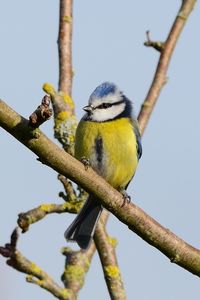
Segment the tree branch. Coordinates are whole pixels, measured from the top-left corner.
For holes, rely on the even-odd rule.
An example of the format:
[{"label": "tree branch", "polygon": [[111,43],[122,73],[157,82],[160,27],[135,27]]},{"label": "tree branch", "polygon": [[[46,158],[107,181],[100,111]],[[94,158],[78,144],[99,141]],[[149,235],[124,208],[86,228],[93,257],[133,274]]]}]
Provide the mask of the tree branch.
[{"label": "tree branch", "polygon": [[59,88],[58,90],[63,92],[68,95],[71,95],[72,85],[73,72],[72,71],[72,18],[73,0],[60,0],[60,9],[59,32],[58,40],[59,60]]},{"label": "tree branch", "polygon": [[29,120],[29,125],[35,128],[39,127],[42,124],[46,121],[49,120],[52,115],[53,111],[52,110],[49,106],[50,106],[50,97],[46,95],[45,95],[42,100],[41,105],[39,105],[35,111],[30,115]]},{"label": "tree branch", "polygon": [[145,100],[142,105],[142,107],[139,114],[138,119],[140,126],[141,133],[143,133],[145,129],[152,112],[157,100],[162,88],[166,82],[167,78],[166,79],[166,74],[170,61],[173,52],[176,44],[183,28],[197,0],[183,0],[181,7],[172,27],[167,39],[161,52],[155,75],[152,83],[148,93]]},{"label": "tree branch", "polygon": [[54,115],[54,135],[57,140],[62,144],[64,149],[69,153],[73,155],[74,151],[74,138],[77,125],[78,122],[74,113],[74,102],[71,97],[67,94],[61,91],[57,92],[51,84],[47,83],[46,82],[43,86],[43,90],[48,94],[50,95],[52,104],[53,105]]},{"label": "tree branch", "polygon": [[[63,281],[66,288],[72,290],[75,295],[77,295],[79,291],[82,287],[84,283],[85,276],[89,269],[90,265],[91,262],[96,249],[94,242],[92,242],[90,246],[87,250],[72,251],[71,249],[67,248],[63,248],[63,253],[66,257],[65,270],[62,276],[62,281]],[[105,227],[108,217],[108,213],[103,213],[100,219],[102,226]]]},{"label": "tree branch", "polygon": [[148,243],[160,250],[164,254],[173,262],[200,277],[200,251],[191,246],[178,237],[167,229],[162,226],[137,206],[135,204],[131,203],[122,207],[123,201],[122,195],[109,185],[104,179],[99,176],[90,168],[86,171],[82,163],[78,161],[56,145],[45,136],[39,129],[33,130],[28,125],[28,121],[19,115],[1,100],[0,101],[0,126],[5,129],[33,152],[40,157],[40,160],[52,168],[60,174],[62,174],[80,185],[88,192],[92,194],[100,200],[103,206],[113,213],[117,218],[129,227],[132,231],[136,233]]},{"label": "tree branch", "polygon": [[116,240],[108,236],[106,229],[102,221],[103,221],[104,218],[108,218],[108,212],[104,211],[102,215],[102,217],[99,221],[96,228],[94,236],[94,240],[101,262],[104,274],[105,279],[110,296],[111,300],[126,300],[126,295],[121,276],[120,271],[117,260],[115,249],[117,242]]},{"label": "tree branch", "polygon": [[90,265],[92,259],[96,249],[93,241],[92,243],[88,249],[84,250],[74,251],[67,247],[63,248],[62,252],[66,257],[65,269],[63,274],[61,278],[66,288],[74,292],[72,293],[77,296],[78,293],[82,287],[83,286],[86,274],[88,272]]},{"label": "tree branch", "polygon": [[60,214],[61,213],[67,212],[72,213],[77,213],[83,205],[83,202],[75,201],[77,202],[66,202],[62,204],[56,204],[52,203],[48,204],[43,204],[39,206],[24,213],[20,213],[18,216],[18,224],[24,234],[28,230],[30,225],[35,223],[41,220],[47,215],[54,213]]},{"label": "tree branch", "polygon": [[62,183],[65,189],[66,195],[62,192],[59,193],[59,196],[63,198],[65,202],[66,203],[60,204],[51,203],[49,204],[43,204],[35,208],[23,213],[18,214],[18,224],[24,234],[29,228],[29,226],[41,220],[47,215],[54,213],[58,214],[67,212],[70,213],[78,213],[82,207],[85,201],[86,196],[87,198],[87,193],[85,193],[82,189],[77,196],[76,194],[71,183],[63,175],[58,175],[58,178]]},{"label": "tree branch", "polygon": [[0,247],[0,254],[7,258],[7,264],[17,270],[23,273],[28,274],[26,278],[27,282],[33,283],[45,289],[55,296],[57,298],[61,300],[75,300],[76,298],[72,290],[60,287],[49,275],[38,266],[34,263],[30,261],[25,257],[17,250],[16,246],[18,238],[18,234],[17,229],[15,229],[11,236],[11,241],[10,243],[5,245],[5,247]]}]

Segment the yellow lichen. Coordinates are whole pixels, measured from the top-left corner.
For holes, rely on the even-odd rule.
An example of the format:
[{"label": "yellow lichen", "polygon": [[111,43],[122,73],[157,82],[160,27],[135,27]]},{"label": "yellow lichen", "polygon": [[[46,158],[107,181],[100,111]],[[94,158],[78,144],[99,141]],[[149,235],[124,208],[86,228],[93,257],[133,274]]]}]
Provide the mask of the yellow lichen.
[{"label": "yellow lichen", "polygon": [[71,112],[67,111],[63,111],[59,112],[56,116],[55,123],[57,122],[61,122],[66,120],[67,119],[71,116]]},{"label": "yellow lichen", "polygon": [[70,96],[66,94],[63,95],[63,100],[68,104],[69,104],[71,108],[74,108],[74,102]]},{"label": "yellow lichen", "polygon": [[78,281],[82,284],[83,284],[84,276],[85,272],[83,268],[83,267],[76,265],[68,265],[65,270],[64,275],[65,279],[66,277],[68,281]]},{"label": "yellow lichen", "polygon": [[178,15],[178,17],[184,20],[185,22],[187,20],[187,16],[188,15],[184,14],[181,10]]},{"label": "yellow lichen", "polygon": [[84,260],[85,270],[86,272],[88,270],[90,266],[90,262],[88,258],[85,256],[83,256],[82,259]]},{"label": "yellow lichen", "polygon": [[70,144],[73,143],[74,143],[75,139],[75,137],[73,136],[69,136]]},{"label": "yellow lichen", "polygon": [[145,100],[142,105],[142,107],[151,107],[152,105],[152,104]]},{"label": "yellow lichen", "polygon": [[64,22],[71,23],[72,21],[72,17],[70,16],[64,16],[63,19]]},{"label": "yellow lichen", "polygon": [[54,204],[42,204],[41,206],[40,204],[40,209],[44,211],[44,212],[48,212],[52,210],[53,207],[54,209]]},{"label": "yellow lichen", "polygon": [[36,274],[38,274],[42,271],[41,270],[36,264],[32,262],[30,266],[32,272]]},{"label": "yellow lichen", "polygon": [[56,92],[53,86],[54,85],[52,85],[49,83],[44,83],[42,88],[43,88],[44,91],[51,96],[54,96]]},{"label": "yellow lichen", "polygon": [[73,154],[74,149],[75,135],[76,130],[77,126],[77,120],[75,116],[74,115],[68,116],[70,115],[66,112],[60,112],[54,121],[55,121],[54,132],[56,138],[58,139],[65,149],[70,148],[70,154]]},{"label": "yellow lichen", "polygon": [[65,300],[66,297],[66,300],[69,296],[70,295],[68,290],[65,288],[64,287],[61,291],[62,296]]},{"label": "yellow lichen", "polygon": [[116,247],[118,243],[117,239],[112,237],[108,236],[108,238],[107,238],[109,243],[114,247]]},{"label": "yellow lichen", "polygon": [[110,266],[106,266],[105,268],[106,276],[107,276],[114,279],[119,279],[120,275],[120,272],[118,267],[116,266],[108,265]]}]

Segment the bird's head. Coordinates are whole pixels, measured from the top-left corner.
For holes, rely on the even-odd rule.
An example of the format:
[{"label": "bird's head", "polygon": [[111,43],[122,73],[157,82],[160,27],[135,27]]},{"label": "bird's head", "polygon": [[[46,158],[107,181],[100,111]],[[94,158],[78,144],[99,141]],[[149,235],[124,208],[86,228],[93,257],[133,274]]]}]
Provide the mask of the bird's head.
[{"label": "bird's head", "polygon": [[86,112],[84,119],[97,122],[103,122],[115,119],[115,118],[124,116],[131,117],[132,112],[132,108],[130,100],[128,100],[115,84],[109,82],[105,82],[100,85],[94,90],[89,99],[89,104],[83,108]]}]

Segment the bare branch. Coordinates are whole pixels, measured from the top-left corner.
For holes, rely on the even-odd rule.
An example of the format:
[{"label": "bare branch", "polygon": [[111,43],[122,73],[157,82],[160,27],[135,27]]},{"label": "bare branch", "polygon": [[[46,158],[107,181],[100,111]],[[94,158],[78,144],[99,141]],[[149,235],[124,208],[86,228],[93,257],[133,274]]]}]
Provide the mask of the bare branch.
[{"label": "bare branch", "polygon": [[60,0],[60,8],[59,31],[58,41],[59,61],[59,86],[57,92],[52,85],[48,83],[43,84],[43,89],[46,93],[50,95],[53,107],[54,113],[54,135],[56,139],[60,142],[65,150],[69,153],[73,155],[74,151],[74,138],[77,125],[77,120],[75,116],[74,107],[75,107],[74,102],[71,97],[72,83],[73,76],[72,75],[72,16],[73,4],[73,0]]},{"label": "bare branch", "polygon": [[174,50],[176,44],[183,28],[197,0],[186,0],[181,2],[182,4],[166,41],[164,44],[164,47],[161,53],[156,72],[152,83],[149,91],[143,104],[138,117],[141,133],[143,133],[147,125],[148,121],[150,117],[157,100],[162,88],[166,82],[166,74],[172,54]]},{"label": "bare branch", "polygon": [[74,201],[78,199],[76,198],[78,198],[74,189],[73,188],[72,184],[67,178],[60,174],[59,173],[58,178],[63,185],[64,189],[65,189],[66,195],[65,201]]},{"label": "bare branch", "polygon": [[73,72],[72,71],[72,18],[73,0],[60,0],[60,9],[59,32],[58,40],[59,60],[59,91],[61,91],[68,95],[71,95],[72,85]]},{"label": "bare branch", "polygon": [[105,279],[110,296],[111,300],[125,300],[126,298],[125,290],[123,284],[117,260],[115,249],[117,242],[116,240],[108,236],[105,226],[103,223],[103,219],[108,217],[108,213],[107,211],[103,211],[102,216],[97,225],[96,231],[95,232],[94,239],[101,262],[104,274]]}]

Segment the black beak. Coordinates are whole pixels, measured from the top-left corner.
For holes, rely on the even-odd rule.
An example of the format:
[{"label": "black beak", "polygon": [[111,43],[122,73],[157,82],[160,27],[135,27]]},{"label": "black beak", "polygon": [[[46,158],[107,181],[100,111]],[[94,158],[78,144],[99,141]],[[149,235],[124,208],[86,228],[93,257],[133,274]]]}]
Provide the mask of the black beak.
[{"label": "black beak", "polygon": [[93,107],[89,105],[84,107],[83,106],[83,110],[89,113],[91,113],[93,109]]}]

